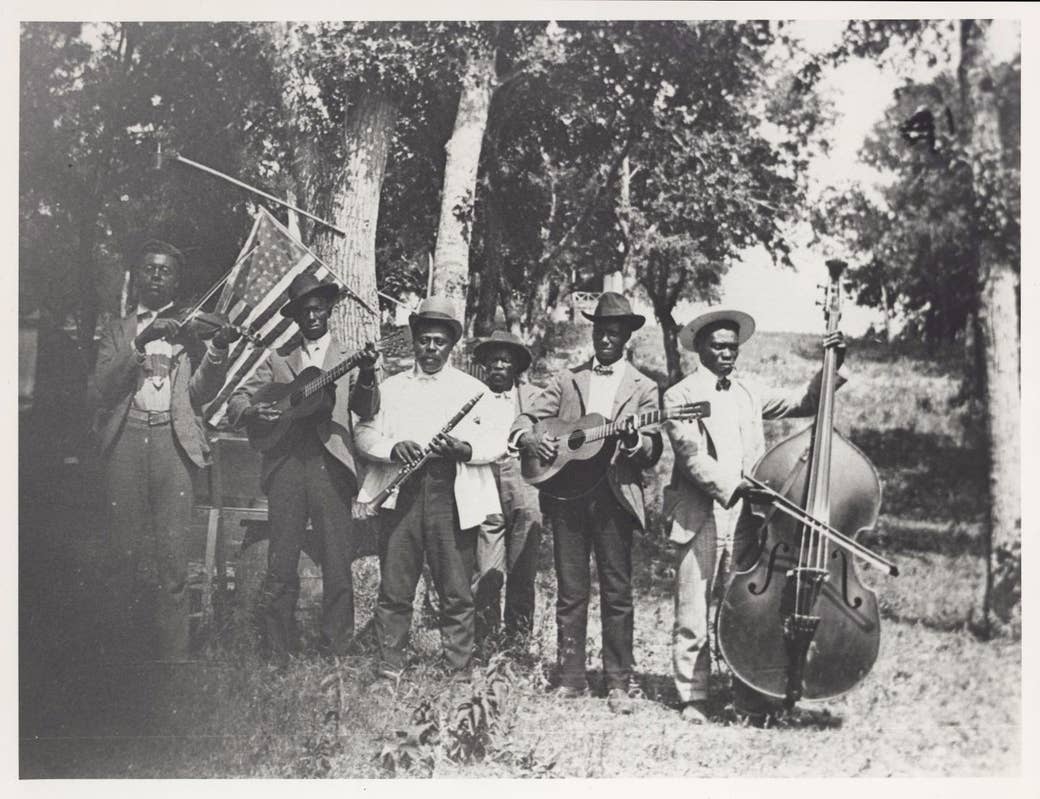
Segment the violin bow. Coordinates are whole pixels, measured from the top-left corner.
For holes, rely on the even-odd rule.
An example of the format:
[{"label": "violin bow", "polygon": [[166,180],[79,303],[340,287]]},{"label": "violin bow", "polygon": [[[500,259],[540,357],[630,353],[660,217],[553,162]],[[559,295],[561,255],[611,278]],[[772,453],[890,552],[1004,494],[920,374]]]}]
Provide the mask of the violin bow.
[{"label": "violin bow", "polygon": [[757,490],[768,496],[776,509],[826,537],[837,545],[860,557],[869,564],[885,571],[891,576],[898,576],[899,571],[896,565],[822,521],[815,518],[788,498],[751,476],[743,475]]}]

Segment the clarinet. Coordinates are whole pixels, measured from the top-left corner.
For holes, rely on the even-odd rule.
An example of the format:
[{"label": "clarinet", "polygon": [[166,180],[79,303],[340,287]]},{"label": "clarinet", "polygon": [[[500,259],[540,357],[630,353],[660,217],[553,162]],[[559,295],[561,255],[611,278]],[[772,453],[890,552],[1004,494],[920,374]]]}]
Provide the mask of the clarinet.
[{"label": "clarinet", "polygon": [[[374,516],[390,496],[414,473],[429,461],[432,456],[431,450],[428,446],[423,452],[422,457],[410,465],[405,465],[392,481],[369,502],[355,504],[356,511],[355,516],[362,518]],[[483,396],[485,392],[481,392],[465,403],[461,408],[435,436],[450,433],[463,419]]]}]

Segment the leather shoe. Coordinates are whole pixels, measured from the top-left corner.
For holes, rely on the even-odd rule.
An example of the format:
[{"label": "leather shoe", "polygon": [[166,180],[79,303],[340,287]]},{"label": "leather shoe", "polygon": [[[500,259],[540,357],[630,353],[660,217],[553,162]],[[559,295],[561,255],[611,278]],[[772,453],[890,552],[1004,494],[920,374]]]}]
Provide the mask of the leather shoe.
[{"label": "leather shoe", "polygon": [[692,701],[686,703],[681,707],[680,712],[681,719],[687,723],[695,725],[707,724],[709,720],[704,708],[704,703],[700,701]]},{"label": "leather shoe", "polygon": [[628,715],[633,713],[637,702],[640,696],[635,695],[630,691],[619,687],[609,689],[607,700],[608,700],[608,707],[613,713],[621,715]]},{"label": "leather shoe", "polygon": [[561,685],[551,690],[551,695],[558,699],[576,699],[588,696],[588,687],[577,687]]}]

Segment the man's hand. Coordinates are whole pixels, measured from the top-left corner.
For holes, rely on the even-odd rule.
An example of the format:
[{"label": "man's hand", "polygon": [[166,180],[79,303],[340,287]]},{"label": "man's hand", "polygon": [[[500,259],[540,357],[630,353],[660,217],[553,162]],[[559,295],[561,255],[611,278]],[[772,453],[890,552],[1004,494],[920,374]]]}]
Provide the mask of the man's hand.
[{"label": "man's hand", "polygon": [[472,449],[471,445],[448,434],[440,433],[431,441],[430,450],[435,456],[458,462],[467,462],[472,456]]},{"label": "man's hand", "polygon": [[742,499],[746,502],[758,505],[766,505],[772,503],[772,497],[770,493],[759,488],[746,478],[743,478],[735,490],[730,507]]},{"label": "man's hand", "polygon": [[835,349],[836,355],[836,362],[838,369],[843,365],[847,352],[847,342],[842,331],[839,330],[829,334],[824,338],[824,349]]},{"label": "man's hand", "polygon": [[143,351],[147,343],[165,338],[171,340],[175,338],[179,332],[181,327],[177,320],[167,317],[159,317],[135,338],[134,345],[139,351]]},{"label": "man's hand", "polygon": [[235,327],[229,324],[221,327],[212,337],[213,346],[219,349],[227,349],[230,344],[238,340],[241,336],[240,331]]},{"label": "man's hand", "polygon": [[532,432],[523,434],[517,443],[519,448],[523,449],[539,458],[543,462],[548,463],[553,461],[558,455],[559,439],[546,433],[538,435]]},{"label": "man's hand", "polygon": [[257,403],[246,408],[241,415],[242,422],[255,420],[267,423],[275,423],[281,416],[283,412],[272,405],[271,403]]},{"label": "man's hand", "polygon": [[637,426],[635,417],[630,415],[623,420],[620,436],[620,441],[622,449],[622,453],[628,455],[634,454],[639,444],[639,431]]},{"label": "man's hand", "polygon": [[391,461],[402,463],[409,466],[421,459],[423,455],[422,447],[416,442],[409,440],[401,441],[394,445],[391,451]]}]

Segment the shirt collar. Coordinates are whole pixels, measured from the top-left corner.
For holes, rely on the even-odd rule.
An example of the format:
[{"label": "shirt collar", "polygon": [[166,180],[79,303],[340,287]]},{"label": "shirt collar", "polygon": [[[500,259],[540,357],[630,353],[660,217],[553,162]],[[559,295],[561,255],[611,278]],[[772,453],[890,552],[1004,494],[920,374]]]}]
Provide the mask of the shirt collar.
[{"label": "shirt collar", "polygon": [[305,337],[303,339],[303,347],[310,353],[317,352],[327,347],[331,339],[331,332],[328,331],[316,340],[310,340]]},{"label": "shirt collar", "polygon": [[152,315],[157,316],[163,312],[173,307],[173,302],[171,302],[157,310],[147,308],[141,304],[138,304],[136,314],[139,317],[143,315]]},{"label": "shirt collar", "polygon": [[[719,377],[704,366],[699,366],[694,374],[697,382],[707,390],[715,392]],[[735,382],[735,376],[732,372],[729,377],[730,382]]]},{"label": "shirt collar", "polygon": [[625,360],[624,356],[611,364],[602,364],[599,359],[595,354],[592,359],[591,367],[593,370],[593,374],[597,374],[594,370],[598,367],[605,367],[611,369],[612,371],[611,377],[619,375],[623,371]]},{"label": "shirt collar", "polygon": [[438,381],[443,378],[451,367],[449,364],[445,364],[438,372],[431,374],[424,372],[416,362],[413,366],[411,374],[412,379],[423,381]]}]

